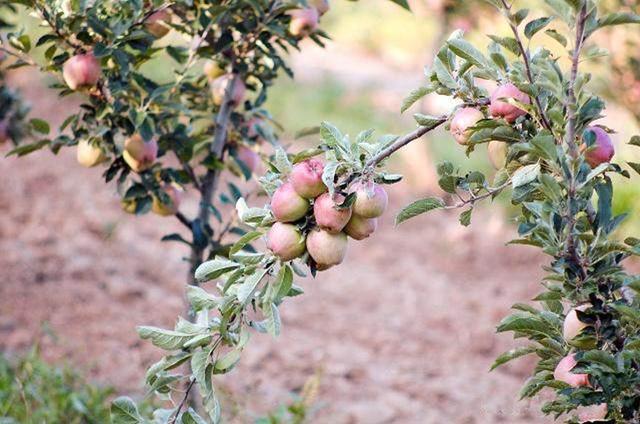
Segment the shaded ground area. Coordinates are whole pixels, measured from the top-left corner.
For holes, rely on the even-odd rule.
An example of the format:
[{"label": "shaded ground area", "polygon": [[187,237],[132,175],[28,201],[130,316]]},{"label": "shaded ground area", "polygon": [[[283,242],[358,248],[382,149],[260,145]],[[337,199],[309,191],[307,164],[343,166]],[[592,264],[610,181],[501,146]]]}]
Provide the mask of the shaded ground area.
[{"label": "shaded ground area", "polygon": [[[224,381],[238,402],[256,412],[283,402],[318,369],[324,370],[315,423],[494,423],[543,423],[535,407],[517,401],[517,392],[531,365],[525,361],[489,374],[487,370],[495,356],[512,345],[508,336],[494,336],[494,327],[512,303],[530,298],[536,293],[540,259],[527,248],[504,248],[510,229],[503,226],[502,218],[481,213],[471,229],[459,228],[456,215],[440,213],[393,228],[391,214],[387,215],[376,238],[353,244],[345,266],[322,274],[317,280],[302,281],[307,295],[289,301],[282,309],[284,333],[277,341],[261,335],[255,337],[238,369]],[[58,161],[47,151],[24,159],[0,159],[0,267],[4,281],[0,288],[0,348],[19,351],[40,339],[48,358],[76,363],[99,381],[114,384],[125,393],[141,393],[144,367],[159,357],[159,351],[138,340],[133,327],[140,323],[170,326],[181,308],[185,264],[179,259],[185,253],[180,245],[159,243],[161,235],[180,229],[172,220],[150,216],[140,219],[123,215],[111,187],[104,187],[98,172],[78,168],[69,150]],[[400,187],[392,193],[392,212],[417,193],[402,192]],[[42,321],[54,336],[43,337]]]}]

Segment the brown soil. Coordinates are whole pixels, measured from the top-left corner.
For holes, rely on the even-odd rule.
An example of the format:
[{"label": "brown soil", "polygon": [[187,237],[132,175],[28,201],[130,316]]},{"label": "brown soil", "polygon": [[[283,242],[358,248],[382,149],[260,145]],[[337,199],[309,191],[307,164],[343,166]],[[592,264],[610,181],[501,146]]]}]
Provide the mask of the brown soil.
[{"label": "brown soil", "polygon": [[[265,335],[255,335],[236,371],[221,380],[238,404],[251,411],[262,412],[284,402],[316,371],[322,370],[322,381],[314,423],[551,423],[538,412],[538,405],[518,401],[517,394],[533,364],[526,359],[491,373],[487,372],[495,356],[514,345],[509,335],[496,335],[494,329],[513,303],[532,298],[538,290],[542,258],[529,248],[503,246],[513,231],[500,216],[481,211],[471,228],[460,228],[455,214],[435,213],[393,229],[393,214],[406,202],[422,194],[403,187],[393,190],[391,210],[374,238],[353,244],[345,265],[301,282],[307,294],[290,300],[282,307],[283,333],[276,341]],[[0,287],[0,348],[16,352],[38,341],[49,359],[69,361],[99,382],[115,385],[121,393],[140,394],[145,367],[159,358],[160,351],[137,338],[135,324],[170,326],[182,309],[186,250],[179,244],[158,242],[162,235],[182,230],[174,220],[150,216],[138,218],[122,214],[112,186],[104,186],[99,172],[78,167],[70,149],[56,157],[45,151],[22,159],[0,159],[0,267],[4,281]],[[55,99],[39,105],[41,111],[65,108]],[[236,421],[249,422],[249,413]]]}]

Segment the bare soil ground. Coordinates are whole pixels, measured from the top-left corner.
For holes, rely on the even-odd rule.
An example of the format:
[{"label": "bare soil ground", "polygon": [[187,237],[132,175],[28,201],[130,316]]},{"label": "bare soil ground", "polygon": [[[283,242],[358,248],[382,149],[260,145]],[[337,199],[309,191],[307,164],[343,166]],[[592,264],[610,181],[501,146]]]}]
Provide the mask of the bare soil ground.
[{"label": "bare soil ground", "polygon": [[[538,290],[542,258],[526,247],[504,247],[513,230],[501,216],[483,212],[474,218],[472,228],[460,228],[455,214],[439,213],[420,218],[394,229],[392,216],[404,203],[424,193],[412,192],[410,187],[400,186],[391,193],[391,208],[374,238],[352,245],[345,265],[301,282],[307,294],[287,302],[282,308],[283,334],[277,341],[265,335],[255,336],[238,368],[221,382],[240,406],[259,413],[282,403],[319,369],[323,374],[314,423],[544,423],[552,420],[541,416],[536,405],[518,401],[517,394],[533,363],[526,359],[491,373],[487,372],[495,356],[514,345],[509,335],[496,335],[494,329],[513,303],[530,299]],[[138,218],[122,214],[113,186],[104,186],[99,171],[80,168],[69,149],[56,158],[46,151],[22,159],[0,158],[0,267],[3,282],[0,286],[0,349],[19,351],[38,341],[49,359],[67,361],[100,382],[115,385],[121,393],[141,394],[145,366],[158,359],[161,352],[136,337],[135,324],[170,326],[181,311],[186,264],[180,258],[187,253],[181,245],[158,242],[162,235],[182,229],[174,220],[150,216]],[[39,100],[38,109],[50,113],[70,106],[53,98]],[[234,421],[250,422],[250,413]]]}]

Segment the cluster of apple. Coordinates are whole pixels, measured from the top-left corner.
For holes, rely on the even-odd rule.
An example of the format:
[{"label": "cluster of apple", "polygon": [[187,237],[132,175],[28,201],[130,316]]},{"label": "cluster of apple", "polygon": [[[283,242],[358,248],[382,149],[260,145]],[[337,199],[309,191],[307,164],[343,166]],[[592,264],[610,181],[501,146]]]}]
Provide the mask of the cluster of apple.
[{"label": "cluster of apple", "polygon": [[[510,124],[514,124],[518,118],[528,113],[515,103],[526,105],[531,103],[530,97],[510,82],[497,87],[491,95],[488,113],[491,118],[498,119],[503,119]],[[601,164],[610,162],[615,152],[613,143],[608,133],[599,126],[589,126],[586,131],[591,131],[595,137],[595,143],[588,148],[585,142],[580,145],[584,152],[586,161],[593,169]],[[481,120],[486,119],[485,115],[480,109],[472,107],[458,109],[451,120],[450,131],[457,142],[462,145],[467,145],[472,133],[471,129]],[[488,143],[488,152],[490,161],[496,169],[501,169],[506,165],[507,153],[507,143],[501,141],[493,140]],[[515,101],[510,104],[509,99]]]},{"label": "cluster of apple", "polygon": [[[73,56],[67,60],[63,66],[63,78],[71,90],[87,89],[92,90],[99,82],[102,72],[100,63],[90,50]],[[243,81],[226,72],[215,61],[208,61],[204,67],[204,72],[209,81],[213,103],[221,106],[228,86],[233,80],[234,84],[231,106],[235,108],[242,103],[246,95],[246,87]],[[132,171],[139,173],[150,169],[158,158],[158,142],[154,139],[145,141],[139,134],[135,134],[124,141],[122,157]],[[163,203],[157,196],[153,196],[152,211],[160,216],[170,216],[178,212],[183,194],[183,189],[175,183],[168,183],[163,185],[162,189],[171,203]],[[76,156],[79,164],[86,167],[94,167],[108,160],[107,156],[97,143],[81,140],[77,146]],[[164,37],[170,31],[171,13],[166,9],[154,13],[145,19],[146,30],[156,38]],[[235,144],[236,157],[243,162],[252,174],[259,168],[261,161],[259,154],[245,144]],[[260,118],[253,117],[246,122],[248,138],[258,138],[256,126],[260,124]],[[135,202],[123,201],[123,210],[134,214],[136,207]]]},{"label": "cluster of apple", "polygon": [[[325,270],[343,261],[347,251],[348,237],[358,240],[362,240],[370,236],[377,228],[377,219],[385,212],[388,202],[387,192],[375,182],[361,182],[354,184],[351,190],[354,196],[344,196],[338,193],[330,194],[322,179],[324,168],[323,162],[317,159],[308,159],[294,166],[286,181],[273,193],[270,203],[271,210],[276,220],[267,234],[267,247],[284,262],[302,257],[307,251],[317,270]],[[350,197],[352,201],[346,201]]]},{"label": "cluster of apple", "polygon": [[[583,387],[592,387],[589,378],[588,374],[573,373],[572,370],[578,365],[578,360],[575,354],[570,354],[560,360],[555,369],[553,375],[555,380],[563,382],[574,388]],[[570,310],[566,316],[563,325],[563,336],[566,341],[570,342],[582,332],[589,325],[581,321],[578,316],[578,311],[583,312],[587,311],[589,307],[587,303]],[[584,422],[604,420],[608,410],[607,404],[602,403],[580,414],[579,418]]]}]

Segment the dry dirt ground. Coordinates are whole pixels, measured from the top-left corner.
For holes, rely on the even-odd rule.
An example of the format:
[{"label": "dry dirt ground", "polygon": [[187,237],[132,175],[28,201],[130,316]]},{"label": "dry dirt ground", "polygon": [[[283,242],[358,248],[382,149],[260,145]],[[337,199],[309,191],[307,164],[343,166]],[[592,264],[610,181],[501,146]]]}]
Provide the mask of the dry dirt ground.
[{"label": "dry dirt ground", "polygon": [[[504,223],[504,217],[484,212],[475,217],[471,229],[460,228],[455,214],[435,213],[393,229],[393,214],[405,203],[421,194],[402,184],[391,192],[391,207],[374,239],[352,244],[345,265],[301,282],[307,294],[290,300],[282,307],[283,333],[276,341],[265,335],[255,336],[236,370],[221,381],[241,408],[260,413],[284,402],[315,372],[322,370],[322,383],[312,423],[510,423],[547,423],[553,420],[541,416],[536,405],[517,401],[517,393],[533,364],[526,359],[491,373],[487,372],[495,356],[514,345],[509,335],[495,335],[494,328],[513,303],[532,298],[537,292],[542,258],[526,247],[504,247],[513,229]],[[115,385],[121,393],[141,395],[145,366],[158,359],[161,352],[136,337],[135,324],[170,326],[182,307],[185,264],[180,258],[186,253],[181,245],[158,242],[162,235],[181,229],[175,221],[152,216],[137,218],[122,214],[112,186],[104,186],[98,171],[78,167],[70,150],[57,157],[45,151],[26,158],[0,158],[0,349],[16,352],[38,341],[49,359],[68,361],[98,382]],[[43,98],[31,93],[40,111],[56,112],[71,106],[54,98]],[[251,413],[234,421],[250,423]]]}]

